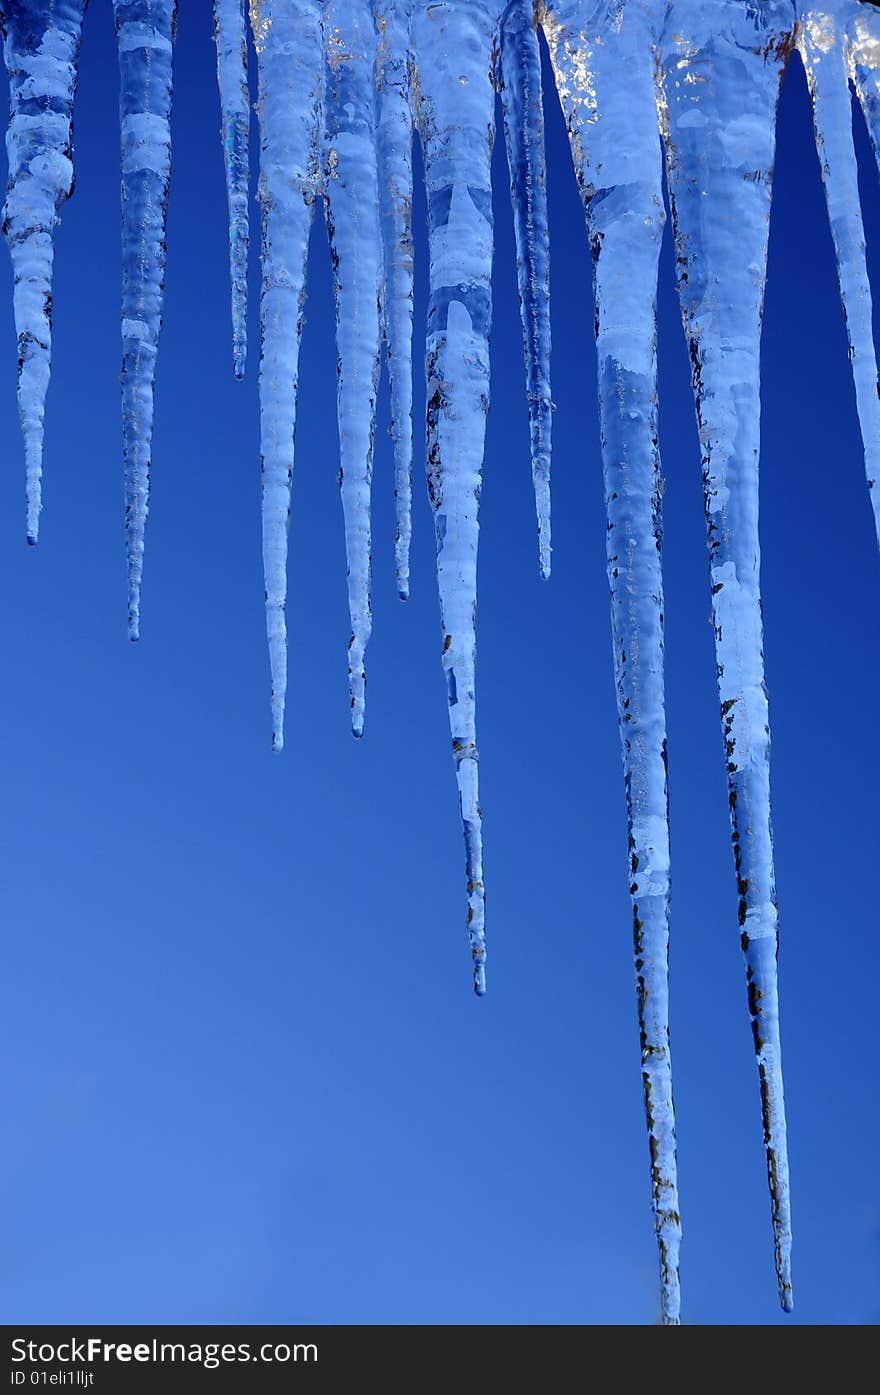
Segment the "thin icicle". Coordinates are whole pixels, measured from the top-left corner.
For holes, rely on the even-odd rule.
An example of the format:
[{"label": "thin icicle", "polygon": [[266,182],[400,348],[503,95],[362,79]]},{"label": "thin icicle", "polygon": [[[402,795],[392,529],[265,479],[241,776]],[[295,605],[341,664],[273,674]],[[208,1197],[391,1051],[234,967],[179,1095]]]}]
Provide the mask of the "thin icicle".
[{"label": "thin icicle", "polygon": [[679,1258],[680,1226],[668,1010],[668,968],[670,875],[664,691],[663,602],[661,559],[661,476],[657,439],[656,286],[664,221],[662,163],[655,94],[655,45],[667,0],[628,0],[613,23],[580,0],[561,0],[543,17],[586,215],[594,268],[600,415],[607,515],[607,555],[618,710],[627,796],[629,867],[644,1096],[650,1148],[653,1209],[659,1251],[663,1321],[674,1326],[680,1319]]},{"label": "thin icicle", "polygon": [[377,80],[378,91],[377,149],[379,164],[379,201],[384,251],[383,316],[390,387],[390,432],[394,451],[397,530],[395,554],[398,595],[405,600],[409,596],[411,523],[413,272],[412,196],[413,192],[412,155],[413,121],[410,88],[410,42],[411,0],[371,0],[378,36]]},{"label": "thin icicle", "polygon": [[349,646],[349,685],[353,736],[363,736],[365,696],[365,653],[371,631],[370,574],[370,505],[375,417],[381,335],[379,304],[383,264],[379,217],[375,116],[376,33],[366,0],[327,0],[325,16],[326,34],[325,145],[324,196],[333,267],[338,372],[339,480],[344,515],[351,636]]},{"label": "thin icicle", "polygon": [[845,13],[847,17],[847,44],[849,63],[849,72],[863,109],[877,164],[880,169],[880,10],[875,4],[849,0]]},{"label": "thin icicle", "polygon": [[9,165],[8,187],[3,213],[3,228],[12,261],[14,281],[14,314],[18,345],[18,402],[26,456],[27,504],[27,541],[37,543],[40,515],[45,403],[51,368],[52,279],[54,254],[53,233],[61,206],[73,189],[72,116],[82,24],[86,0],[5,0],[1,7],[4,38],[4,56],[10,84],[10,111],[6,142]]},{"label": "thin icicle", "polygon": [[551,568],[550,475],[552,404],[550,385],[550,266],[540,49],[535,24],[535,0],[510,0],[502,24],[500,54],[501,91],[517,253],[517,274],[524,343],[531,446],[531,460],[538,526],[540,574],[547,579]]},{"label": "thin icicle", "polygon": [[759,574],[758,497],[760,343],[779,85],[792,40],[794,17],[791,0],[769,0],[760,6],[740,4],[740,0],[672,0],[662,43],[662,88],[668,175],[675,232],[679,291],[692,363],[702,455],[719,691],[725,743],[742,946],[746,962],[749,1007],[758,1065],[779,1293],[784,1310],[792,1307],[790,1197],[778,1012],[777,971],[778,922],[770,818],[768,701],[764,680]]},{"label": "thin icicle", "polygon": [[263,549],[266,611],[272,685],[273,749],[282,750],[287,674],[287,649],[285,611],[288,534],[294,454],[294,438],[299,353],[302,327],[309,232],[320,183],[319,167],[323,62],[322,0],[251,0],[250,13],[259,68],[259,115],[261,138],[260,198],[262,210],[261,358],[260,384]]},{"label": "thin icicle", "polygon": [[485,916],[475,714],[475,635],[478,514],[489,389],[489,346],[493,236],[490,169],[494,130],[494,46],[501,6],[486,0],[454,0],[418,8],[413,19],[414,52],[418,55],[417,120],[423,151],[428,207],[430,293],[426,345],[428,485],[435,523],[443,648],[453,749],[465,838],[468,893],[468,923],[477,995],[485,992]]},{"label": "thin icicle", "polygon": [[863,444],[866,473],[877,533],[880,542],[880,404],[877,365],[872,326],[872,302],[865,255],[865,239],[858,185],[858,172],[852,133],[852,107],[849,87],[846,21],[852,10],[851,0],[826,0],[822,6],[799,4],[798,48],[806,70],[813,106],[815,135],[835,251]]},{"label": "thin icicle", "polygon": [[176,0],[114,0],[120,72],[120,112],[122,155],[122,405],[128,580],[128,637],[138,640],[145,527],[148,513],[156,362],[162,319],[166,250],[166,222],[171,160],[171,116],[173,44],[176,21]]},{"label": "thin icicle", "polygon": [[229,216],[231,299],[233,335],[233,363],[235,376],[240,379],[244,376],[247,348],[247,272],[249,237],[249,151],[250,99],[248,86],[245,0],[214,0],[214,24],[221,109],[221,127]]}]

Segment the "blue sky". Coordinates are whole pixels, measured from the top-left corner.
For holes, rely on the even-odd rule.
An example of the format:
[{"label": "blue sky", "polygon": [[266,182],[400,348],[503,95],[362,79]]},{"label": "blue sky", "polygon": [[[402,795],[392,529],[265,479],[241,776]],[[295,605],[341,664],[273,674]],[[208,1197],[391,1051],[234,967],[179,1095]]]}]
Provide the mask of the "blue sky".
[{"label": "blue sky", "polygon": [[[618,1323],[655,1321],[658,1301],[631,956],[624,801],[612,680],[589,264],[583,220],[555,97],[548,102],[554,334],[554,578],[539,582],[506,170],[497,144],[494,373],[481,520],[478,692],[490,955],[488,998],[474,999],[464,922],[463,855],[442,678],[432,530],[421,465],[423,385],[418,371],[412,600],[396,600],[392,471],[384,392],[374,483],[374,635],[369,650],[366,740],[350,738],[346,673],[348,627],[337,449],[329,262],[322,220],[316,221],[301,379],[288,612],[291,652],[286,752],[271,756],[261,574],[256,352],[244,385],[232,380],[224,193],[209,7],[184,7],[179,30],[166,313],[161,350],[140,646],[127,643],[119,411],[118,84],[109,4],[93,4],[87,14],[76,119],[77,186],[58,231],[41,545],[26,549],[9,267],[0,308],[0,397],[6,462],[0,478],[2,1048],[4,1056],[0,1308],[6,1322]],[[795,59],[783,90],[764,340],[762,534],[767,673],[771,704],[784,1048],[793,1182],[796,1314],[785,1320],[776,1305],[757,1085],[746,1009],[718,715],[696,428],[667,235],[660,277],[661,443],[664,461],[668,711],[673,863],[672,1025],[683,1220],[683,1320],[701,1323],[867,1322],[880,1316],[880,1205],[876,1183],[873,880],[880,826],[876,735],[878,561],[805,83]],[[880,287],[880,188],[860,116],[857,128],[871,269]],[[424,323],[426,272],[421,200],[417,212],[417,327]]]}]

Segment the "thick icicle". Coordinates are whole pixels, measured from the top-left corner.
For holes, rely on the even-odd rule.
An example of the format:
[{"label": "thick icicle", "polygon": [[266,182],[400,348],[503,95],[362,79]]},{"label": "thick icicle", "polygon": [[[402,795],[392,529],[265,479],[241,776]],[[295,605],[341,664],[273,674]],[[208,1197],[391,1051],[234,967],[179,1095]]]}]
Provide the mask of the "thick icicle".
[{"label": "thick icicle", "polygon": [[865,255],[865,239],[858,185],[858,172],[853,139],[845,25],[852,8],[851,0],[825,0],[824,5],[799,6],[798,46],[805,68],[812,98],[815,135],[836,258],[864,451],[865,467],[877,534],[880,542],[880,402],[872,322],[872,302]]},{"label": "thick icicle", "polygon": [[162,319],[166,250],[165,234],[171,159],[171,117],[173,44],[176,21],[176,0],[114,0],[120,71],[120,112],[122,155],[122,404],[128,580],[128,637],[138,640],[145,526],[148,515],[156,360]]},{"label": "thick icicle", "polygon": [[412,155],[413,121],[410,88],[410,0],[372,0],[378,35],[377,83],[378,91],[377,148],[379,164],[379,197],[384,253],[383,316],[390,387],[390,430],[394,455],[397,528],[396,545],[396,579],[401,600],[409,596],[411,520],[413,274],[412,196],[413,192]]},{"label": "thick icicle", "polygon": [[376,32],[366,0],[327,0],[325,15],[326,37],[325,143],[324,196],[332,262],[336,320],[340,461],[339,480],[344,516],[351,637],[349,644],[349,684],[353,736],[363,735],[365,696],[365,652],[371,632],[370,577],[370,505],[375,417],[381,335],[379,307],[383,261],[379,216],[375,116]]},{"label": "thick icicle", "polygon": [[413,17],[414,52],[418,55],[417,120],[423,150],[428,207],[429,259],[429,304],[426,347],[428,486],[435,524],[443,648],[453,749],[465,838],[468,891],[468,923],[477,995],[485,991],[485,915],[475,716],[475,638],[478,514],[489,390],[489,346],[493,236],[490,169],[494,132],[494,46],[501,6],[491,0],[452,0],[444,4],[419,6]]},{"label": "thick icicle", "polygon": [[287,673],[287,648],[285,613],[287,553],[293,467],[298,367],[305,295],[305,275],[310,225],[320,184],[320,147],[323,41],[321,0],[251,0],[250,13],[259,68],[259,115],[261,138],[259,193],[262,210],[261,358],[260,373],[263,550],[266,611],[272,685],[273,749],[282,749]]},{"label": "thick icicle", "polygon": [[729,802],[739,898],[739,921],[747,974],[749,1008],[757,1058],[780,1299],[784,1310],[792,1307],[790,1200],[777,993],[778,924],[770,817],[768,701],[764,682],[759,574],[758,497],[760,342],[775,141],[775,115],[781,76],[792,40],[794,20],[792,0],[769,0],[760,6],[740,4],[740,0],[671,0],[661,52],[663,107],[680,298],[692,362],[702,456],[718,678],[727,763]]},{"label": "thick icicle", "polygon": [[3,232],[8,243],[14,274],[14,312],[18,346],[18,403],[26,455],[27,503],[27,541],[37,543],[40,513],[45,403],[50,374],[53,258],[53,234],[61,205],[73,189],[72,115],[82,23],[86,0],[5,0],[0,8],[4,37],[4,56],[10,83],[10,111],[6,142],[9,165],[8,187],[3,214]]},{"label": "thick icicle", "polygon": [[502,24],[500,55],[501,91],[517,253],[517,273],[524,343],[531,444],[531,459],[538,525],[539,565],[542,577],[549,578],[551,566],[550,503],[550,464],[551,442],[549,239],[540,51],[535,23],[535,0],[510,0]]},{"label": "thick icicle", "polygon": [[651,1158],[652,1195],[660,1263],[663,1322],[677,1325],[680,1312],[678,1264],[680,1227],[668,1012],[669,862],[661,552],[661,475],[657,442],[656,299],[658,260],[664,224],[661,153],[655,93],[655,43],[666,0],[627,0],[614,21],[581,0],[559,0],[543,18],[586,213],[594,267],[600,415],[608,528],[607,555],[618,710],[626,785],[633,926],[643,1085]]},{"label": "thick icicle", "polygon": [[214,23],[221,108],[221,127],[229,216],[230,270],[232,295],[233,361],[235,376],[240,379],[244,376],[247,347],[247,271],[249,236],[249,151],[250,99],[248,86],[245,0],[214,0]]}]

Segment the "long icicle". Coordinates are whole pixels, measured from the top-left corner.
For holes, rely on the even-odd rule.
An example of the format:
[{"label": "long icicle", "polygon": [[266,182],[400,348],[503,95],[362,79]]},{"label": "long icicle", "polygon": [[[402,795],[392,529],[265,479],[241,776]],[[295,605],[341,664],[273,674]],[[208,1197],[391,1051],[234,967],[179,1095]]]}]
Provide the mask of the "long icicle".
[{"label": "long icicle", "polygon": [[428,204],[429,302],[426,346],[428,486],[435,524],[443,649],[453,750],[465,839],[468,898],[468,926],[477,995],[485,993],[485,911],[475,715],[475,638],[478,517],[489,388],[489,346],[493,236],[490,170],[494,131],[494,45],[501,8],[484,0],[455,0],[445,5],[417,9],[413,21],[414,51],[419,55],[416,114],[422,144]]},{"label": "long icicle", "polygon": [[400,599],[408,599],[410,582],[411,484],[413,442],[412,417],[412,357],[414,250],[412,226],[413,175],[412,170],[413,117],[410,88],[411,48],[411,0],[372,0],[378,39],[377,75],[378,93],[377,146],[379,165],[379,200],[384,252],[384,268],[382,301],[390,390],[390,431],[394,453],[397,532],[395,550],[397,588]]},{"label": "long icicle", "polygon": [[148,514],[156,363],[162,319],[166,250],[166,223],[171,161],[171,117],[173,44],[176,21],[176,0],[113,0],[120,67],[120,111],[122,154],[122,406],[128,582],[128,623],[130,640],[138,640],[145,527]]},{"label": "long icicle", "polygon": [[618,24],[590,14],[582,0],[562,0],[543,18],[586,214],[594,268],[600,416],[607,516],[607,557],[618,712],[626,786],[631,894],[642,1075],[651,1162],[652,1198],[659,1255],[663,1322],[674,1326],[680,1321],[679,1250],[681,1238],[669,1032],[668,985],[670,867],[665,724],[660,460],[657,442],[657,360],[656,295],[659,255],[665,219],[655,85],[655,46],[666,0],[629,0]]},{"label": "long icicle", "polygon": [[730,814],[739,899],[739,924],[746,965],[749,1009],[758,1066],[779,1295],[784,1310],[792,1309],[789,1175],[779,1029],[777,975],[778,923],[770,815],[768,702],[764,678],[759,572],[758,499],[760,342],[775,143],[775,118],[781,77],[792,41],[794,18],[791,0],[770,0],[759,8],[728,0],[671,0],[661,53],[663,113],[680,298],[692,363],[702,457],[718,679],[727,763]]},{"label": "long icicle", "polygon": [[320,184],[320,146],[323,45],[322,0],[251,0],[250,13],[259,69],[258,109],[261,135],[260,201],[262,206],[260,411],[261,421],[262,515],[266,616],[271,670],[273,750],[282,750],[287,676],[286,579],[299,353],[302,329],[309,233]]},{"label": "long icicle", "polygon": [[535,0],[511,0],[502,21],[500,53],[501,93],[517,253],[517,276],[523,333],[529,415],[532,471],[538,527],[540,574],[546,580],[551,570],[550,474],[552,407],[550,384],[550,268],[541,61],[535,18]]},{"label": "long icicle", "polygon": [[806,71],[813,104],[814,129],[836,258],[864,451],[865,468],[877,535],[880,542],[880,402],[877,365],[872,323],[872,302],[866,262],[865,239],[858,184],[858,172],[852,132],[852,115],[844,18],[851,7],[838,5],[837,14],[828,0],[822,7],[802,8],[798,30],[798,48]]},{"label": "long icicle", "polygon": [[214,0],[214,23],[221,110],[221,128],[229,218],[229,240],[234,374],[239,379],[244,377],[247,349],[247,274],[249,235],[249,153],[250,99],[248,85],[245,0]]},{"label": "long icicle", "polygon": [[10,251],[14,280],[13,304],[18,347],[18,403],[26,457],[27,507],[27,542],[37,544],[40,516],[45,404],[51,366],[52,279],[54,256],[53,234],[62,204],[74,188],[72,118],[82,23],[86,0],[36,0],[29,4],[7,0],[0,6],[4,35],[4,56],[10,84],[10,111],[6,142],[9,165],[8,187],[3,212],[3,231]]},{"label": "long icicle", "polygon": [[379,307],[383,262],[379,217],[375,116],[376,30],[365,0],[326,0],[326,60],[324,190],[328,233],[330,238],[336,317],[340,459],[339,481],[344,515],[351,636],[349,646],[349,685],[353,736],[363,736],[365,697],[365,652],[371,632],[370,572],[371,539],[370,508],[375,418],[381,336]]}]

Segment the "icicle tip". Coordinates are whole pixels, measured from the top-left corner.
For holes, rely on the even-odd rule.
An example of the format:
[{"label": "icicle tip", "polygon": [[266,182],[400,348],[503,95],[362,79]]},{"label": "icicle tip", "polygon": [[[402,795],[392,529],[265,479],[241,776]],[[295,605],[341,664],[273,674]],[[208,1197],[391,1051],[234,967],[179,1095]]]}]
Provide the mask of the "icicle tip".
[{"label": "icicle tip", "polygon": [[781,1262],[777,1261],[777,1274],[780,1304],[782,1310],[787,1313],[791,1313],[794,1308],[790,1258],[786,1256]]},{"label": "icicle tip", "polygon": [[29,546],[35,546],[38,541],[42,503],[41,492],[42,462],[42,446],[41,441],[35,451],[28,450],[27,473],[27,508],[26,537]]},{"label": "icicle tip", "polygon": [[352,735],[354,739],[359,740],[363,739],[365,717],[363,699],[362,695],[359,703],[354,694],[351,699],[351,725]]},{"label": "icicle tip", "polygon": [[360,740],[364,735],[365,712],[365,696],[366,678],[363,659],[365,644],[358,636],[352,635],[349,647],[349,686],[352,734],[354,738]]},{"label": "icicle tip", "polygon": [[549,580],[551,573],[551,561],[552,547],[551,540],[549,462],[541,466],[533,462],[533,474],[538,520],[539,573],[542,580]]},{"label": "icicle tip", "polygon": [[485,955],[474,959],[474,991],[476,996],[481,997],[485,996],[486,992],[486,984]]},{"label": "icicle tip", "polygon": [[[398,597],[401,601],[408,601],[410,594],[410,564],[409,551],[410,547],[409,534],[404,538],[399,530],[396,542],[396,577]],[[398,497],[398,506],[400,506],[399,495]]]},{"label": "icicle tip", "polygon": [[128,618],[128,636],[130,643],[139,641],[140,631],[139,593],[135,591],[129,595]]},{"label": "icicle tip", "polygon": [[284,747],[284,730],[286,699],[286,657],[282,650],[282,662],[281,673],[277,672],[273,663],[273,678],[271,692],[271,746],[273,753],[280,754]]}]

